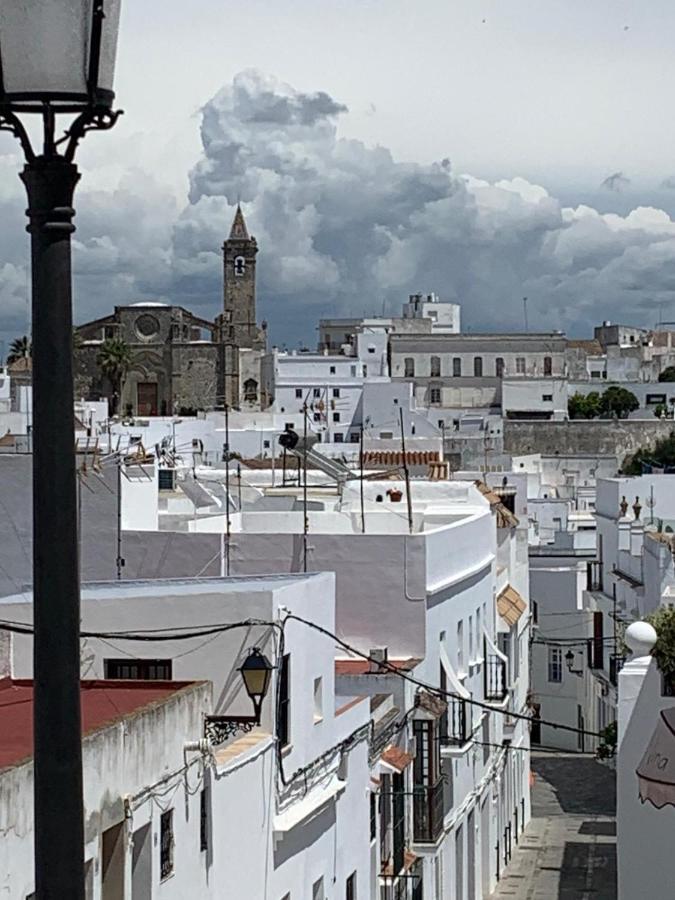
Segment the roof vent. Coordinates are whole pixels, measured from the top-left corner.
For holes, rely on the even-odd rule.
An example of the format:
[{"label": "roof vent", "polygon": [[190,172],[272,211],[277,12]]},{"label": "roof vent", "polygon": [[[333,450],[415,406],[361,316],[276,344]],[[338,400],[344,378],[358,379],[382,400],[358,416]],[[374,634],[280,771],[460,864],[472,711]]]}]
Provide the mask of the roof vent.
[{"label": "roof vent", "polygon": [[388,671],[385,665],[388,661],[388,647],[382,647],[380,648],[372,648],[368,651],[371,658],[370,667],[370,672],[373,673]]}]

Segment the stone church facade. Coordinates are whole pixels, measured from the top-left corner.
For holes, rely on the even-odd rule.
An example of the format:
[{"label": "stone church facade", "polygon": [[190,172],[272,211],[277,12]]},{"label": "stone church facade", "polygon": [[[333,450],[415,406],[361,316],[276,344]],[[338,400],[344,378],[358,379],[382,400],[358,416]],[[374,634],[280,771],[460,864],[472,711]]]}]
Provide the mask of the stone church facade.
[{"label": "stone church facade", "polygon": [[118,412],[125,416],[186,415],[217,408],[259,409],[261,405],[261,363],[266,347],[266,329],[256,324],[256,270],[257,242],[248,232],[241,208],[237,207],[229,238],[223,244],[224,278],[224,311],[213,321],[202,319],[183,307],[154,303],[141,303],[116,307],[111,315],[77,326],[80,343],[75,352],[75,387],[77,395],[94,399],[112,395],[112,385],[99,369],[98,355],[105,340],[120,338],[131,350],[131,365],[123,382]]}]

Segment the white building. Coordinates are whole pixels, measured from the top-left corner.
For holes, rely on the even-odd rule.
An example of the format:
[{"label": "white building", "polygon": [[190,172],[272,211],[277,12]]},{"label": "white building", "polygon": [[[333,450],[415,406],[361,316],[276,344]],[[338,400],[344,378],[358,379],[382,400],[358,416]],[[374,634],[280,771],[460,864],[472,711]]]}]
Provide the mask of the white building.
[{"label": "white building", "polygon": [[[205,755],[185,748],[202,737],[204,716],[211,708],[211,687],[209,683],[129,682],[86,681],[82,683],[85,841],[86,900],[110,900],[114,898],[183,898],[190,895],[208,898],[217,896],[210,885],[211,867],[207,852],[200,852],[200,810],[209,776]],[[34,845],[32,731],[33,699],[32,681],[0,679],[0,891],[9,898],[34,897],[33,852]]]},{"label": "white building", "polygon": [[403,305],[402,314],[404,319],[426,319],[431,321],[431,333],[451,333],[455,334],[460,332],[461,312],[461,305],[442,301],[434,292],[429,294],[416,294],[410,295],[407,303]]},{"label": "white building", "polygon": [[636,622],[627,629],[626,642],[633,653],[619,674],[619,702],[617,748],[617,830],[618,900],[631,900],[636,897],[649,896],[657,900],[668,900],[672,895],[675,866],[671,837],[675,828],[675,771],[673,767],[673,749],[675,721],[672,691],[664,690],[663,678],[651,653],[658,636],[653,628],[645,622]]},{"label": "white building", "polygon": [[[115,829],[115,882],[104,865],[93,864],[91,898],[106,900],[197,896],[217,900],[236,874],[238,896],[261,898],[303,897],[312,888],[315,897],[342,900],[350,884],[355,896],[368,896],[373,852],[370,835],[372,771],[378,756],[371,746],[370,706],[366,697],[336,695],[334,657],[335,591],[333,574],[118,583],[86,586],[82,598],[82,630],[107,635],[82,640],[82,673],[89,678],[111,677],[123,697],[119,679],[158,679],[167,691],[187,678],[209,679],[214,687],[202,696],[190,719],[169,726],[155,719],[139,736],[119,725],[108,755],[85,759],[85,785],[95,782],[98,793],[86,810],[104,809],[103,816],[93,816],[90,828]],[[258,728],[240,719],[253,714],[238,670],[254,646],[275,666]],[[31,640],[16,635],[10,652],[14,678],[31,675]],[[32,610],[24,594],[2,600],[3,616],[30,622]],[[163,813],[172,810],[172,865],[163,873]],[[88,836],[88,859],[107,853],[97,831]],[[291,613],[326,630],[327,636],[294,619],[283,622]],[[144,633],[157,639],[136,641],[116,632]],[[124,778],[127,744],[133,777]],[[14,821],[11,810],[4,808],[4,824]],[[8,854],[5,871],[16,872]],[[158,622],[171,640],[157,634]],[[30,878],[30,863],[22,874]],[[32,849],[25,846],[23,860]]]},{"label": "white building", "polygon": [[[472,483],[413,481],[411,495],[412,529],[408,522],[404,483],[390,480],[364,483],[363,510],[358,486],[308,486],[307,535],[303,533],[302,491],[297,486],[263,490],[260,502],[230,515],[231,540],[227,542],[225,515],[159,515],[159,533],[124,533],[124,553],[135,554],[151,539],[152,554],[168,552],[178,539],[186,552],[202,555],[201,545],[213,547],[223,566],[235,575],[306,569],[335,572],[337,588],[335,628],[341,639],[364,654],[387,652],[388,660],[404,660],[416,680],[452,694],[449,710],[425,700],[416,686],[401,685],[399,677],[358,674],[361,681],[347,681],[343,663],[338,662],[339,693],[347,696],[391,694],[391,705],[403,716],[412,709],[412,717],[393,747],[410,756],[421,728],[439,750],[426,770],[399,756],[402,779],[390,786],[403,804],[408,784],[418,801],[406,802],[405,835],[405,865],[415,863],[415,876],[408,884],[401,871],[389,870],[392,820],[388,818],[375,860],[371,860],[371,882],[387,891],[422,883],[430,898],[464,898],[492,888],[515,843],[515,835],[529,818],[528,652],[527,557],[519,548],[516,525],[495,495],[481,493]],[[449,788],[439,785],[442,773]],[[415,725],[419,717],[431,724]]]}]

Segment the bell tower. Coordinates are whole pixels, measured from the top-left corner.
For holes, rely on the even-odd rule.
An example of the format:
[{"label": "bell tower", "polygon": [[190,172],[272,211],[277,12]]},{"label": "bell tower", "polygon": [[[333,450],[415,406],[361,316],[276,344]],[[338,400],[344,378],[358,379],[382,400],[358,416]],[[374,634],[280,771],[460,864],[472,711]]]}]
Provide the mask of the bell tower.
[{"label": "bell tower", "polygon": [[258,251],[256,239],[249,234],[241,207],[238,204],[228,239],[223,243],[224,280],[223,338],[241,348],[252,348],[260,342],[260,332],[256,320],[256,258]]},{"label": "bell tower", "polygon": [[224,280],[223,285],[224,307],[216,322],[221,348],[221,376],[218,393],[231,408],[260,408],[262,379],[261,362],[266,349],[266,326],[259,327],[256,320],[256,259],[258,248],[255,237],[249,234],[242,210],[238,203],[228,238],[223,245]]}]

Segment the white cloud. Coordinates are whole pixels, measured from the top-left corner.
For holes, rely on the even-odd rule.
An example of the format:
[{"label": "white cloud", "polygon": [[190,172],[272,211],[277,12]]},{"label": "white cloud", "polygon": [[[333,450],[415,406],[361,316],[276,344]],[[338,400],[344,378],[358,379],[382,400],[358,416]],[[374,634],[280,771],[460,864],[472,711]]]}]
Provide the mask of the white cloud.
[{"label": "white cloud", "polygon": [[[221,243],[227,236],[235,205],[241,199],[250,229],[258,240],[260,318],[268,318],[273,338],[294,343],[300,338],[311,340],[317,315],[352,314],[397,309],[409,291],[433,291],[464,304],[464,321],[474,329],[510,329],[522,327],[522,296],[529,296],[530,327],[587,331],[602,318],[644,321],[645,311],[675,288],[675,224],[664,210],[644,205],[623,216],[599,211],[588,205],[564,206],[544,187],[519,176],[494,182],[454,173],[447,158],[431,165],[397,161],[388,148],[338,136],[339,118],[346,108],[325,93],[303,93],[271,77],[247,70],[218,92],[202,109],[201,137],[204,152],[190,174],[189,198],[183,207],[175,200],[175,187],[149,175],[146,160],[131,168],[106,164],[103,188],[97,189],[95,165],[80,187],[74,259],[78,320],[107,313],[114,304],[154,298],[168,299],[208,316],[219,312],[222,293]],[[11,222],[0,235],[3,256],[1,330],[13,328],[25,294],[26,241],[15,222],[24,202],[17,185],[0,190],[0,209]],[[0,175],[15,165],[14,157],[0,157]]]}]

